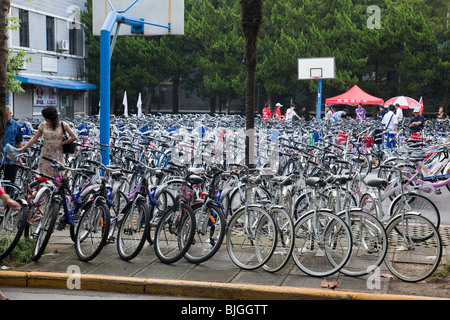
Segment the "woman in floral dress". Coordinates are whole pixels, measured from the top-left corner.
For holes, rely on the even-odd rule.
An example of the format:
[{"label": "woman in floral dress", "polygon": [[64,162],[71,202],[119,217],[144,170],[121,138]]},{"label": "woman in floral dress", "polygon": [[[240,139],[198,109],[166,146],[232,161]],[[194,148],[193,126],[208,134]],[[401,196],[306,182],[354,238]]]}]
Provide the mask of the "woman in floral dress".
[{"label": "woman in floral dress", "polygon": [[[77,136],[67,123],[60,121],[58,113],[55,107],[51,106],[52,107],[47,107],[42,110],[42,115],[45,121],[41,122],[35,135],[30,139],[26,145],[17,151],[22,152],[31,146],[43,135],[44,140],[40,155],[40,160],[38,166],[38,171],[43,174],[50,176],[57,176],[57,172],[51,166],[52,163],[42,158],[45,157],[53,159],[61,163],[65,164],[63,149],[63,145],[77,140]],[[64,126],[64,130],[71,136],[63,142],[63,136],[64,134],[62,129],[61,122]]]}]

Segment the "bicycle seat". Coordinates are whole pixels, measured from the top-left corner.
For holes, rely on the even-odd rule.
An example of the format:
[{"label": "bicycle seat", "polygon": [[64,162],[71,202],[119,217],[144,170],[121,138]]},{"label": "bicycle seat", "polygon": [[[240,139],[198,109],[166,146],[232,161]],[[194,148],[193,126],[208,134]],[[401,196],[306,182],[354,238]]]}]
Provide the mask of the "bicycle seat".
[{"label": "bicycle seat", "polygon": [[201,184],[203,182],[203,178],[197,175],[190,175],[187,179],[187,181],[191,184],[195,185],[197,184]]},{"label": "bicycle seat", "polygon": [[247,178],[249,177],[245,176],[241,178],[241,182],[243,182],[245,184],[249,183],[250,184],[259,184],[261,183],[261,179],[258,175],[258,177],[253,177]]},{"label": "bicycle seat", "polygon": [[386,186],[388,185],[388,181],[384,179],[380,178],[374,178],[367,181],[367,185],[371,187],[377,187]]},{"label": "bicycle seat", "polygon": [[332,183],[339,184],[345,184],[347,182],[352,180],[352,177],[350,177],[342,175],[332,175],[330,179]]},{"label": "bicycle seat", "polygon": [[288,186],[292,184],[293,182],[291,176],[287,176],[289,177],[274,177],[273,179],[274,185],[278,185],[277,184],[284,186]]},{"label": "bicycle seat", "polygon": [[326,184],[327,183],[319,178],[321,177],[311,177],[307,179],[305,183],[306,183],[307,186],[311,186],[312,187],[317,185],[317,183],[319,187],[324,187]]}]

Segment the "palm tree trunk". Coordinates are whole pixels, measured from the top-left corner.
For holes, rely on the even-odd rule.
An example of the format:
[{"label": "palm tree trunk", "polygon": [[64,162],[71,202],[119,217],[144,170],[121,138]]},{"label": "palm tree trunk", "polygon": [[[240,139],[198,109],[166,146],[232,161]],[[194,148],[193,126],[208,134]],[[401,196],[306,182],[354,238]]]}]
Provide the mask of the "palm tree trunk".
[{"label": "palm tree trunk", "polygon": [[0,140],[3,140],[4,133],[6,124],[4,120],[6,107],[7,93],[8,88],[7,85],[7,72],[8,50],[9,52],[8,43],[8,16],[10,8],[10,0],[0,0],[0,65]]},{"label": "palm tree trunk", "polygon": [[262,0],[241,0],[242,18],[242,28],[246,41],[246,50],[245,61],[247,77],[246,82],[246,130],[247,134],[246,141],[246,150],[245,163],[249,168],[253,168],[255,165],[255,159],[253,159],[253,154],[254,140],[255,100],[255,78],[257,58],[257,41],[262,21]]}]

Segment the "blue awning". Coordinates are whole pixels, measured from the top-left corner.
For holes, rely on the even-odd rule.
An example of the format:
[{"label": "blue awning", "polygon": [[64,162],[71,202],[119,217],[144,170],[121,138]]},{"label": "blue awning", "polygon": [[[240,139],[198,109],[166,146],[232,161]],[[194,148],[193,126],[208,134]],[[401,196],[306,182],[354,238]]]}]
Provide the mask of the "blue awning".
[{"label": "blue awning", "polygon": [[88,90],[95,89],[98,87],[95,85],[80,81],[73,80],[59,79],[47,77],[42,77],[20,76],[20,75],[13,78],[23,83],[28,83],[45,86],[64,89],[79,90]]}]

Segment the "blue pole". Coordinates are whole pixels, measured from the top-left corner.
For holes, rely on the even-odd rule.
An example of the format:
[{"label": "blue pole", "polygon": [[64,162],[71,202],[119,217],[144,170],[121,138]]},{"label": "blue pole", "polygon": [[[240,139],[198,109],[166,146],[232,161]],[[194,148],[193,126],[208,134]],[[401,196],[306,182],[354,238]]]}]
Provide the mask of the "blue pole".
[{"label": "blue pole", "polygon": [[317,120],[319,120],[320,122],[321,116],[321,107],[322,89],[322,80],[323,79],[319,78],[318,89],[318,94],[317,111]]},{"label": "blue pole", "polygon": [[101,31],[100,38],[100,113],[100,144],[109,146],[108,147],[102,146],[101,157],[103,165],[109,165],[109,158],[110,150],[109,145],[110,141],[110,77],[111,73],[110,69],[111,57],[111,33],[116,23],[119,19],[120,15],[113,11],[109,13]]}]

